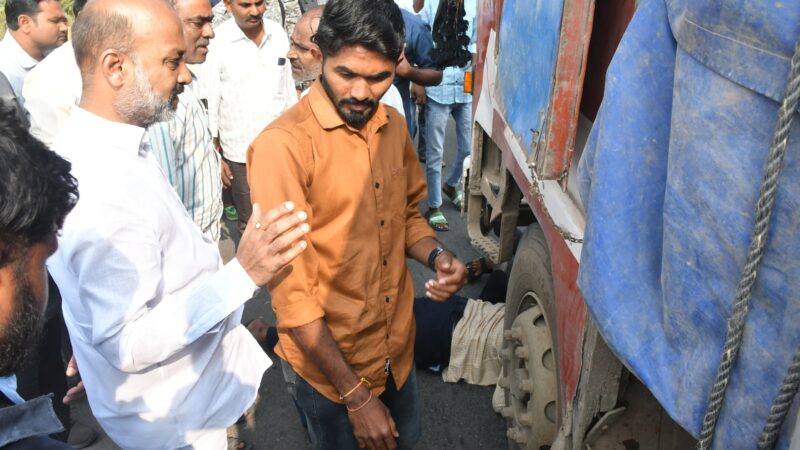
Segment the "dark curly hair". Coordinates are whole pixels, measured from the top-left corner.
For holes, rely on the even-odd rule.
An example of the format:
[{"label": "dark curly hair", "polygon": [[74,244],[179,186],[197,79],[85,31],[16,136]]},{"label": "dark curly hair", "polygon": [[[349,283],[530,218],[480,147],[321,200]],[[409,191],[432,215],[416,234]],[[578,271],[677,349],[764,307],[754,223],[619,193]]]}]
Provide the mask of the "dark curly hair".
[{"label": "dark curly hair", "polygon": [[70,173],[71,165],[30,134],[17,117],[14,108],[0,100],[0,267],[4,267],[33,244],[43,242],[62,227],[66,216],[78,202],[77,182]]}]

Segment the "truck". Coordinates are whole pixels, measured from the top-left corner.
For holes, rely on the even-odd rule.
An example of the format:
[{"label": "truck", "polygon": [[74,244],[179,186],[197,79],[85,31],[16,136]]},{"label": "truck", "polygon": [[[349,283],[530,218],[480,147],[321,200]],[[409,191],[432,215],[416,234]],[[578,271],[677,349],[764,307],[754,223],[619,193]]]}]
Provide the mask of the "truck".
[{"label": "truck", "polygon": [[[473,110],[472,157],[465,188],[468,233],[472,244],[495,263],[512,262],[506,304],[504,344],[501,352],[504,376],[497,383],[503,390],[509,449],[589,449],[626,409],[622,397],[630,378],[640,378],[678,423],[694,435],[706,404],[685,408],[667,401],[676,386],[665,386],[646,369],[654,364],[645,352],[632,356],[617,339],[611,347],[604,336],[619,337],[607,327],[626,327],[637,319],[629,315],[600,324],[594,319],[609,308],[590,311],[578,283],[588,215],[578,188],[578,165],[603,99],[608,68],[637,9],[648,2],[646,14],[669,16],[676,35],[674,12],[682,6],[690,18],[693,3],[633,0],[478,0],[477,45],[472,74]],[[774,373],[763,377],[764,391],[747,393],[764,397],[747,425],[761,430],[770,404],[799,340],[794,327],[768,359],[776,365]],[[684,381],[699,397],[707,398],[722,346],[707,350],[718,356],[701,360],[708,374],[700,382]],[[750,435],[727,422],[716,448],[749,448]],[[712,330],[715,337],[724,336],[729,305],[715,315]],[[753,2],[716,0],[726,15],[725,7],[738,3],[743,14],[754,8]],[[780,305],[786,292],[794,292],[792,281],[777,288]],[[785,10],[787,28],[800,11],[793,5]],[[696,444],[687,434],[672,448],[688,448]],[[730,77],[741,84],[749,75],[747,66]],[[775,121],[757,124],[768,138]],[[699,50],[691,55],[713,67],[715,54],[704,60]],[[758,176],[747,179],[748,188],[758,193]],[[678,51],[694,52],[678,35]],[[788,59],[781,48],[787,67],[776,77],[786,81]],[[678,359],[674,359],[665,372],[677,372]],[[760,178],[763,158],[752,169]],[[747,200],[745,210],[755,209],[755,198]],[[740,54],[738,64],[755,62]],[[770,97],[767,91],[748,85],[753,90]],[[783,275],[795,273],[793,262]],[[787,32],[790,45],[797,36]],[[774,19],[779,30],[784,22]]]}]

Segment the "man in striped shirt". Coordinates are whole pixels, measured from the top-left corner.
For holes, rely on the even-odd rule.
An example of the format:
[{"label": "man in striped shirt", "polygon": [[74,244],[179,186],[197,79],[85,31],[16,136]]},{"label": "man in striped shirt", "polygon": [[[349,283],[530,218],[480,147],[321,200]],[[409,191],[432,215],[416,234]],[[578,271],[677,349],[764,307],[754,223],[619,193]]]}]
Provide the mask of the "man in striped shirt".
[{"label": "man in striped shirt", "polygon": [[[199,226],[205,236],[217,242],[220,235],[220,219],[223,207],[220,157],[214,145],[209,129],[207,108],[196,92],[197,79],[192,72],[192,83],[186,86],[180,97],[175,116],[172,120],[155,124],[148,128],[152,148],[169,180],[195,223]],[[171,0],[183,24],[183,32],[187,50],[184,56],[186,64],[200,64],[205,61],[210,40],[215,36],[211,25],[213,14],[208,0]]]}]

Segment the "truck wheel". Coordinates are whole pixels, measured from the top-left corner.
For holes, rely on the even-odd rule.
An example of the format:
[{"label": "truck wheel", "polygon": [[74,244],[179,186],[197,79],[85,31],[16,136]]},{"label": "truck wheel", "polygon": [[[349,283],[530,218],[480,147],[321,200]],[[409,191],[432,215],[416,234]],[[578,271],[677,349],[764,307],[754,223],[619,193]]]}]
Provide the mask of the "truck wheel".
[{"label": "truck wheel", "polygon": [[558,385],[557,349],[554,345],[555,321],[554,298],[549,253],[544,234],[538,224],[532,224],[527,230],[517,250],[510,275],[506,301],[504,342],[502,351],[504,375],[499,384],[504,390],[505,406],[501,413],[507,420],[509,449],[548,449],[555,438],[559,424],[561,408]]}]

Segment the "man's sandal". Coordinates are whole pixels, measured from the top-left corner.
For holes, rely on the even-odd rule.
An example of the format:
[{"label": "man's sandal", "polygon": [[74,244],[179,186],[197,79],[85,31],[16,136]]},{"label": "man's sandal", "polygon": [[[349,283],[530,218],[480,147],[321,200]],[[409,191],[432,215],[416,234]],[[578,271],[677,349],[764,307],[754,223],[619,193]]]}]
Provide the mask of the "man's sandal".
[{"label": "man's sandal", "polygon": [[472,283],[479,279],[483,274],[490,273],[494,270],[490,266],[488,260],[484,257],[480,257],[466,264],[467,272],[467,278],[469,283]]},{"label": "man's sandal", "polygon": [[428,213],[428,223],[435,231],[440,232],[444,232],[449,231],[449,225],[446,218],[441,212],[437,211],[438,212]]},{"label": "man's sandal", "polygon": [[446,194],[453,204],[458,210],[462,210],[463,206],[463,191],[459,190],[455,190],[451,193],[447,192],[447,190],[443,189],[443,192]]}]

